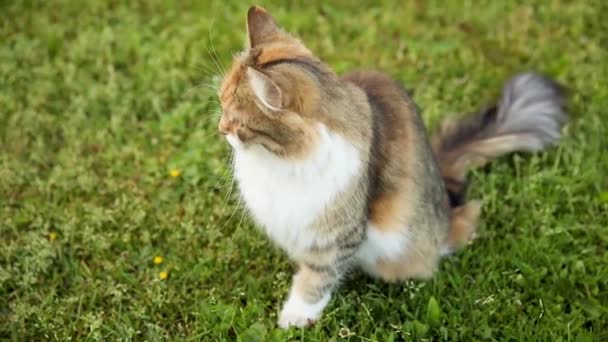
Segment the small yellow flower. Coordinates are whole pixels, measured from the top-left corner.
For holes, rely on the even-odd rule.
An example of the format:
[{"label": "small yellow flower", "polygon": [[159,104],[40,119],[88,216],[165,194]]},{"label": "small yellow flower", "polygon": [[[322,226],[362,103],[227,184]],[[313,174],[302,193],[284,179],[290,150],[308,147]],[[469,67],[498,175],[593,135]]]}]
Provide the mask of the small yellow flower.
[{"label": "small yellow flower", "polygon": [[49,240],[51,241],[55,241],[57,238],[57,233],[55,232],[50,232],[48,238],[49,236]]},{"label": "small yellow flower", "polygon": [[167,279],[168,276],[168,272],[164,271],[163,271],[158,274],[158,275],[161,280],[163,280]]},{"label": "small yellow flower", "polygon": [[162,256],[155,256],[153,260],[154,264],[157,265],[161,264],[163,261],[164,260]]},{"label": "small yellow flower", "polygon": [[172,178],[176,178],[180,176],[181,175],[181,171],[177,169],[173,169],[171,170],[170,170],[169,174]]}]

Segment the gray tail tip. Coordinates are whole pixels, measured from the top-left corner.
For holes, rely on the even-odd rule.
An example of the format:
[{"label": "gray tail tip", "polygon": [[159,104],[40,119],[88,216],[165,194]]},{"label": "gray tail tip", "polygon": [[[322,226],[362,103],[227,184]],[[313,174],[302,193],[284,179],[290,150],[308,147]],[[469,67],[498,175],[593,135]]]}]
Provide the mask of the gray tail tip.
[{"label": "gray tail tip", "polygon": [[524,72],[516,75],[506,83],[499,104],[498,122],[504,130],[512,132],[528,132],[533,131],[542,136],[544,140],[554,140],[560,136],[560,129],[569,119],[566,111],[567,97],[567,91],[566,87],[550,78],[535,72]]},{"label": "gray tail tip", "polygon": [[543,100],[543,98],[557,102],[562,106],[564,106],[571,92],[569,88],[564,84],[557,81],[550,77],[535,71],[528,71],[526,72],[518,73],[509,80],[506,85],[504,91],[505,96],[508,92],[513,92],[512,97],[530,96],[533,100]]}]

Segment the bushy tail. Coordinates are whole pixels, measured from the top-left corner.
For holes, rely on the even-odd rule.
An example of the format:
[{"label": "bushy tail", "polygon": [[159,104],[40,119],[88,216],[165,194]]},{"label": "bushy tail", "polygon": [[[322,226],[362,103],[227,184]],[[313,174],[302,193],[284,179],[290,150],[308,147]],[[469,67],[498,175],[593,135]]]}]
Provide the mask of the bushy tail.
[{"label": "bushy tail", "polygon": [[452,206],[452,235],[450,239],[450,248],[456,249],[467,243],[475,229],[480,204],[474,202],[465,204],[466,174],[471,168],[483,165],[492,159],[515,151],[539,151],[556,142],[561,137],[561,129],[567,118],[565,110],[565,96],[563,88],[555,82],[535,73],[524,73],[515,76],[505,84],[501,97],[497,104],[477,114],[455,120],[449,119],[443,122],[438,132],[432,139],[433,146]]}]

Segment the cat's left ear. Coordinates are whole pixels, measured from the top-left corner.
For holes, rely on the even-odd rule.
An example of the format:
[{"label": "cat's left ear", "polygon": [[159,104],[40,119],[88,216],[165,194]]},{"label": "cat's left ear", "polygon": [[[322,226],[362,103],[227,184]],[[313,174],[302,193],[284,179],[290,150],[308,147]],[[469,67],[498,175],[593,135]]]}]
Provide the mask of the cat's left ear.
[{"label": "cat's left ear", "polygon": [[247,16],[247,27],[248,31],[249,47],[253,48],[264,42],[272,40],[277,33],[281,31],[270,14],[263,8],[256,6],[252,6],[249,10]]},{"label": "cat's left ear", "polygon": [[261,72],[251,67],[247,67],[247,76],[249,84],[255,95],[261,104],[267,109],[271,111],[280,111],[282,108],[282,92],[278,85],[270,78]]}]

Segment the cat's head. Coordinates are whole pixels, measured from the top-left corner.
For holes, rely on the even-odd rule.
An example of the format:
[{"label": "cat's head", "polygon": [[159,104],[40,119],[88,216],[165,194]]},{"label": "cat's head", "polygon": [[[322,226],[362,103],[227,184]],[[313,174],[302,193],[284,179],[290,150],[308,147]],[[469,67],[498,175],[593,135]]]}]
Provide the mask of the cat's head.
[{"label": "cat's head", "polygon": [[317,130],[324,94],[323,88],[336,81],[335,75],[326,67],[298,40],[278,27],[271,15],[264,9],[254,6],[249,9],[247,16],[247,45],[244,51],[235,57],[230,71],[226,74],[219,91],[222,113],[219,125],[220,132],[225,135],[233,148],[245,150],[254,147],[262,148],[280,157],[291,158],[304,158],[315,145],[319,139]]}]

